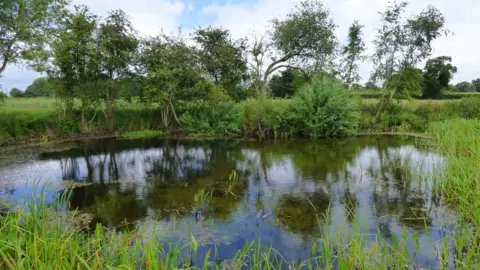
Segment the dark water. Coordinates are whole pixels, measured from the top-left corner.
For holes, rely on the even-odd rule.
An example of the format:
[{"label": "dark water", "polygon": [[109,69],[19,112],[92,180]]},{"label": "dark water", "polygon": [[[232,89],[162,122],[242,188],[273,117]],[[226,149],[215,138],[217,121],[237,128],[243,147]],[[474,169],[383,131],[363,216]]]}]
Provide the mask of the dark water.
[{"label": "dark water", "polygon": [[[436,265],[436,255],[431,243],[443,238],[445,226],[453,219],[430,190],[432,171],[442,169],[443,157],[427,150],[422,141],[385,137],[366,137],[362,138],[338,140],[252,141],[227,140],[101,140],[75,143],[56,151],[37,149],[25,154],[18,151],[4,152],[0,160],[0,193],[4,200],[13,201],[22,199],[33,191],[32,180],[40,184],[50,181],[54,187],[51,195],[76,180],[86,185],[74,188],[71,199],[71,206],[94,215],[94,221],[109,227],[121,227],[125,221],[142,230],[153,232],[153,228],[171,229],[162,237],[174,241],[189,238],[191,231],[203,246],[200,253],[216,245],[219,258],[232,258],[237,250],[243,247],[246,241],[258,239],[270,244],[288,259],[306,258],[310,255],[310,246],[321,238],[315,213],[329,215],[328,221],[320,217],[320,224],[332,230],[339,227],[348,230],[353,222],[353,212],[365,227],[365,233],[375,235],[378,229],[387,240],[395,236],[400,237],[404,225],[408,235],[417,234],[420,241],[420,249],[413,249],[414,243],[408,243],[418,263],[427,267]],[[194,197],[201,190],[213,191],[210,204],[195,208]],[[225,184],[232,169],[238,173],[238,182],[226,196]]]}]

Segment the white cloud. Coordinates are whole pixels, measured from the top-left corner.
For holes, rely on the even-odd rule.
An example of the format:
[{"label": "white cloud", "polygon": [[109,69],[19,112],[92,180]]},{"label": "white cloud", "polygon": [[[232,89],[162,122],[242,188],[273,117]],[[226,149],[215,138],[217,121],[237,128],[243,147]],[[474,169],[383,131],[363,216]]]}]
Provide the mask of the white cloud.
[{"label": "white cloud", "polygon": [[[123,0],[112,1],[108,0],[74,0],[72,4],[83,4],[89,6],[93,13],[104,17],[110,9],[122,9],[131,16],[134,26],[141,34],[155,35],[162,29],[168,32],[173,31],[182,24],[207,26],[211,24],[229,29],[235,37],[242,37],[249,36],[254,29],[257,34],[262,33],[267,29],[268,21],[274,18],[283,18],[301,0],[262,0],[248,1],[244,3],[216,0],[202,7],[195,5],[196,11],[190,1],[154,0],[137,0],[133,1]],[[417,13],[429,4],[433,4],[443,12],[446,18],[448,28],[456,34],[446,38],[442,38],[434,42],[434,56],[446,55],[453,57],[453,64],[457,66],[459,71],[454,78],[454,82],[474,79],[480,77],[480,54],[477,50],[480,34],[480,1],[476,0],[411,0],[408,9],[408,13]],[[369,47],[369,53],[373,51],[372,41],[375,35],[375,29],[379,26],[380,20],[379,11],[383,10],[389,1],[385,0],[324,0],[325,6],[331,10],[333,18],[338,25],[337,34],[340,41],[344,41],[349,26],[354,20],[358,20],[365,25],[365,38]],[[0,82],[8,89],[14,87],[25,88],[38,74],[9,66]],[[368,79],[371,69],[371,65],[367,63],[361,65],[361,74],[364,79]],[[185,29],[186,34],[192,29]]]}]

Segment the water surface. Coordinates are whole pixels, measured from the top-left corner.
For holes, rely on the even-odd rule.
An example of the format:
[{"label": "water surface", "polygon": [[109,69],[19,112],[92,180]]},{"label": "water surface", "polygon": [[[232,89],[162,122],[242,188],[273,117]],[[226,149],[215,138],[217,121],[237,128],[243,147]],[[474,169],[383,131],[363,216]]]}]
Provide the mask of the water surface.
[{"label": "water surface", "polygon": [[[6,151],[0,158],[0,194],[4,199],[12,202],[32,193],[32,182],[42,183],[51,182],[55,193],[77,181],[77,187],[72,191],[71,206],[94,215],[94,221],[109,227],[120,227],[127,222],[143,230],[176,227],[162,237],[176,242],[194,233],[202,245],[199,256],[209,248],[216,246],[219,258],[232,258],[238,249],[243,247],[246,241],[258,239],[270,244],[288,259],[308,258],[312,244],[321,239],[317,216],[321,225],[332,230],[338,227],[349,230],[355,215],[365,226],[365,233],[375,235],[379,229],[384,238],[400,237],[404,225],[408,235],[416,234],[420,241],[420,249],[413,248],[414,243],[408,243],[413,257],[422,266],[435,267],[437,263],[432,243],[444,237],[447,220],[452,220],[438,198],[432,195],[431,188],[432,171],[442,169],[443,158],[427,149],[422,141],[389,137],[365,137],[338,140],[249,141],[239,140],[181,140],[165,139],[143,140],[117,140],[113,139],[77,142],[57,149],[31,149],[27,151]],[[208,205],[198,208],[193,198],[202,190],[212,192],[212,197]],[[225,190],[225,183],[234,169],[238,175],[238,182],[229,194]]]}]

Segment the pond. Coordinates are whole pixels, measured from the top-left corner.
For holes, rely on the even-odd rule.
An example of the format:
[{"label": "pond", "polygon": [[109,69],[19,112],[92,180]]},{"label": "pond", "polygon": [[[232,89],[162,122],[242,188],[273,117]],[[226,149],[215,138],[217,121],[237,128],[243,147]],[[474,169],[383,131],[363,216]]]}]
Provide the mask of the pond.
[{"label": "pond", "polygon": [[[363,225],[366,234],[371,234],[373,240],[378,229],[386,240],[401,236],[404,226],[408,235],[417,234],[420,246],[414,249],[414,243],[406,243],[418,264],[427,267],[436,267],[436,254],[431,243],[443,238],[454,217],[431,191],[433,172],[444,167],[444,159],[426,146],[423,140],[392,137],[361,137],[348,139],[330,140],[252,141],[248,140],[178,140],[172,139],[126,140],[108,139],[76,142],[47,149],[4,150],[0,157],[0,195],[3,200],[17,203],[34,192],[34,187],[49,182],[53,185],[50,197],[68,187],[74,186],[70,201],[72,207],[93,215],[92,228],[97,221],[107,227],[121,228],[125,222],[165,240],[180,241],[190,236],[190,232],[197,236],[200,245],[198,257],[214,246],[219,258],[230,258],[249,241],[260,239],[291,260],[309,258],[311,244],[322,238],[318,225],[330,229],[341,228],[348,230],[356,217]],[[199,205],[198,194],[211,196],[209,202]],[[232,171],[236,172],[236,177],[228,178]]]}]

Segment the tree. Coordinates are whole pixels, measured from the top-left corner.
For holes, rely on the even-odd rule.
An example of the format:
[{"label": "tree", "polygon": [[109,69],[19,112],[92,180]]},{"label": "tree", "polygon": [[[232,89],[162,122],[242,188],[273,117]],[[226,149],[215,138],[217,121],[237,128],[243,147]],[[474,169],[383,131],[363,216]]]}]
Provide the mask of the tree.
[{"label": "tree", "polygon": [[[254,61],[251,64],[255,76],[254,83],[259,90],[266,96],[267,92],[267,82],[270,75],[280,69],[288,67],[303,70],[308,66],[316,65],[324,62],[326,58],[332,56],[336,45],[336,39],[334,33],[336,26],[330,16],[330,12],[326,10],[321,2],[316,0],[305,0],[298,4],[292,13],[288,14],[285,20],[274,19],[271,23],[272,29],[270,32],[270,43],[262,38],[254,40],[252,49],[250,50]],[[269,56],[272,62],[263,70],[265,56]]]},{"label": "tree", "polygon": [[366,49],[365,44],[362,39],[363,31],[363,26],[356,20],[350,27],[348,33],[348,44],[343,47],[342,52],[344,58],[342,62],[344,63],[341,71],[343,80],[350,88],[354,82],[355,83],[359,81],[360,77],[357,72],[358,68],[357,61],[362,61],[365,57],[362,55]]},{"label": "tree", "polygon": [[207,27],[209,28],[196,30],[193,36],[193,40],[200,46],[199,55],[199,63],[202,70],[208,79],[226,89],[230,96],[234,97],[237,96],[235,92],[241,82],[246,81],[248,77],[247,69],[247,65],[244,54],[246,49],[245,40],[233,40],[230,36],[230,31],[220,28]]},{"label": "tree", "polygon": [[0,4],[0,75],[5,70],[8,64],[17,63],[22,60],[25,60],[34,66],[36,60],[43,57],[45,52],[44,48],[51,33],[55,27],[57,20],[63,13],[68,0],[3,0]]},{"label": "tree", "polygon": [[294,73],[292,69],[286,69],[279,74],[281,75],[274,75],[271,79],[269,83],[269,85],[272,96],[281,98],[294,96],[293,95],[295,91],[293,87],[294,77]]},{"label": "tree", "polygon": [[392,88],[396,88],[396,94],[395,98],[411,98],[415,96],[419,96],[422,94],[423,86],[423,75],[420,69],[410,67],[406,67],[398,73],[393,75],[390,80],[391,80],[387,85]]},{"label": "tree", "polygon": [[474,85],[476,89],[476,91],[480,92],[480,78],[473,80],[472,81],[472,85]]},{"label": "tree", "polygon": [[75,13],[69,13],[65,20],[63,27],[59,30],[58,37],[53,44],[53,62],[48,71],[49,75],[61,82],[57,96],[63,100],[66,104],[66,113],[71,113],[73,106],[74,97],[79,98],[81,103],[81,113],[82,123],[85,127],[87,108],[98,101],[100,85],[104,80],[104,76],[101,75],[100,56],[97,41],[94,34],[97,28],[97,17],[91,13],[87,7],[83,6],[75,6]]},{"label": "tree", "polygon": [[[402,18],[407,5],[407,2],[393,2],[382,15],[382,25],[378,30],[377,36],[374,42],[376,49],[373,59],[375,70],[372,76],[373,80],[382,82],[385,90],[380,101],[375,120],[378,120],[380,116],[388,107],[391,101],[400,89],[396,87],[397,83],[392,79],[395,74],[401,75],[401,71],[408,67],[412,67],[429,56],[432,50],[432,41],[441,36],[449,32],[444,29],[445,19],[441,12],[433,6],[429,6],[419,14],[407,19]],[[403,76],[395,76],[397,80],[403,80]],[[402,93],[402,95],[412,95],[408,93]]]},{"label": "tree", "polygon": [[105,98],[106,110],[105,114],[107,119],[111,120],[113,117],[114,98],[115,99],[118,86],[118,79],[128,74],[128,68],[138,47],[138,40],[132,25],[127,15],[121,10],[115,10],[110,12],[108,16],[100,26],[99,31],[98,44],[101,56],[100,57],[102,71],[108,76],[109,80],[104,97]]},{"label": "tree", "polygon": [[288,97],[292,97],[298,89],[304,85],[305,83],[309,81],[309,78],[307,77],[301,72],[295,69],[288,68],[275,75],[269,80],[269,86],[272,96],[277,97],[283,98]]},{"label": "tree", "polygon": [[195,91],[189,91],[186,89],[194,89],[197,82],[201,80],[201,76],[197,56],[194,49],[186,44],[180,32],[178,36],[168,36],[164,34],[148,39],[143,42],[142,51],[140,56],[140,60],[142,72],[146,74],[146,82],[143,95],[144,101],[160,111],[162,124],[165,129],[169,128],[172,118],[180,125],[176,112],[176,106],[181,100],[193,98]]},{"label": "tree", "polygon": [[424,85],[423,98],[438,98],[440,94],[442,89],[448,88],[449,83],[453,76],[453,74],[457,72],[457,68],[451,64],[452,58],[445,56],[441,56],[428,60],[425,66],[423,75],[424,79]]},{"label": "tree", "polygon": [[10,97],[15,98],[20,98],[24,96],[23,90],[22,92],[21,90],[17,88],[13,88],[10,92]]},{"label": "tree", "polygon": [[462,82],[461,82],[455,85],[455,89],[460,92],[472,92],[476,91],[476,89],[474,85],[466,81]]},{"label": "tree", "polygon": [[48,97],[52,96],[53,92],[53,88],[52,87],[46,78],[39,78],[34,80],[32,84],[28,86],[24,93],[23,93],[25,97],[30,97],[34,98],[37,97]]}]

